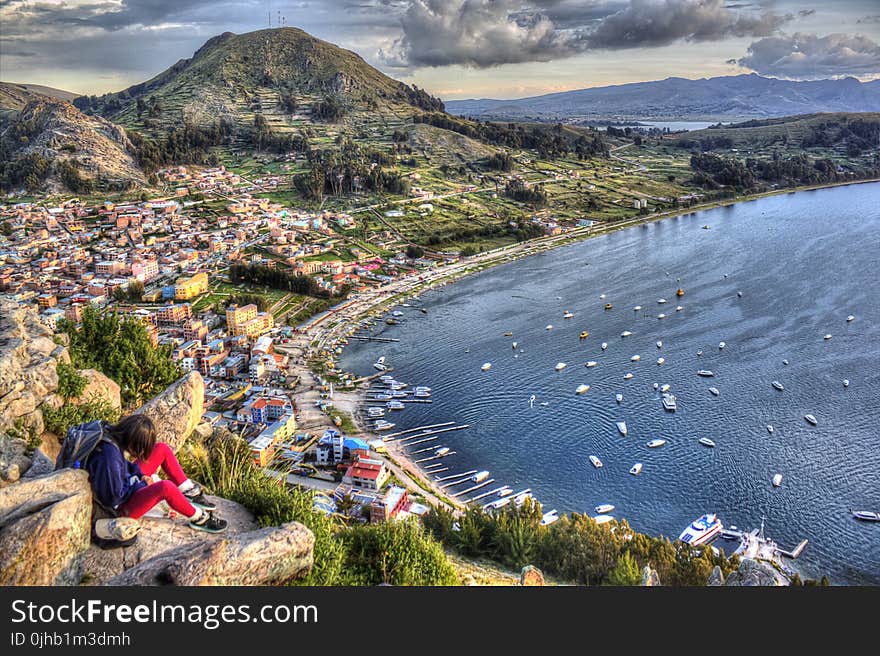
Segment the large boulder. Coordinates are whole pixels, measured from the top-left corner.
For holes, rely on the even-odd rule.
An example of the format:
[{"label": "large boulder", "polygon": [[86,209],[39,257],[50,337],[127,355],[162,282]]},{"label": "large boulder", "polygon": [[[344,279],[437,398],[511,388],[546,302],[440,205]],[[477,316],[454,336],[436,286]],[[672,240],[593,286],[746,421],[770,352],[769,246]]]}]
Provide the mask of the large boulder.
[{"label": "large boulder", "polygon": [[89,402],[105,402],[118,410],[122,408],[120,386],[114,381],[95,369],[79,370],[79,374],[86,379],[86,385],[82,393],[75,399],[71,399],[71,402],[78,405]]},{"label": "large boulder", "polygon": [[531,565],[523,567],[520,574],[520,585],[525,586],[544,586],[545,584],[543,573],[540,569]]},{"label": "large boulder", "polygon": [[78,585],[82,579],[83,555],[90,543],[92,500],[87,473],[81,470],[66,469],[41,478],[31,479],[0,489],[0,585]]},{"label": "large boulder", "polygon": [[158,433],[157,437],[159,441],[169,444],[174,451],[178,449],[201,420],[204,408],[204,380],[199,372],[190,372],[140,408],[137,412],[151,418],[155,423]]},{"label": "large boulder", "polygon": [[240,585],[260,585],[277,583],[306,576],[313,565],[314,536],[308,528],[296,522],[290,522],[279,527],[234,534],[225,533],[215,540],[205,539],[170,550],[145,561],[110,580],[108,585],[215,585],[219,586]]},{"label": "large boulder", "polygon": [[53,342],[53,332],[41,322],[39,316],[33,309],[10,302],[1,302],[0,307],[0,432],[5,432],[19,424],[29,427],[38,435],[44,430],[42,416],[38,409],[39,403],[57,389],[58,381],[56,367],[57,361],[69,362],[69,355],[65,346]]},{"label": "large boulder", "polygon": [[748,558],[746,558],[741,561],[739,568],[729,574],[725,582],[725,586],[781,586],[789,584],[787,579],[781,574],[769,563]]}]

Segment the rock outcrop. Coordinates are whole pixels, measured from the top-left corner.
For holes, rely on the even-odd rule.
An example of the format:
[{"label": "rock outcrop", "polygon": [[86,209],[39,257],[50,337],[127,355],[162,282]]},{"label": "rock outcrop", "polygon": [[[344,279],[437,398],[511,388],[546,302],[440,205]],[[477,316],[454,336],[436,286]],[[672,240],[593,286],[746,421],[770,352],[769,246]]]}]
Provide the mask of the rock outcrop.
[{"label": "rock outcrop", "polygon": [[531,565],[528,565],[522,568],[520,576],[520,585],[525,586],[544,586],[545,582],[543,574],[541,570]]},{"label": "rock outcrop", "polygon": [[157,440],[169,444],[175,452],[200,422],[204,407],[204,380],[198,372],[190,372],[140,408],[137,412],[152,418],[158,431]]},{"label": "rock outcrop", "polygon": [[86,472],[72,469],[17,483],[0,489],[0,585],[79,585],[82,576],[83,556],[90,543],[91,492]]},{"label": "rock outcrop", "polygon": [[658,573],[653,569],[648,566],[645,566],[642,571],[640,586],[653,587],[662,585]]},{"label": "rock outcrop", "polygon": [[727,586],[781,586],[788,585],[788,580],[769,563],[748,558],[744,558],[737,570],[729,574],[724,584]]},{"label": "rock outcrop", "polygon": [[88,369],[84,370],[80,370],[79,374],[86,379],[86,385],[82,393],[75,399],[71,399],[71,402],[78,405],[89,402],[105,402],[118,410],[122,408],[120,386],[114,381],[102,373],[94,369]]},{"label": "rock outcrop", "polygon": [[276,583],[305,576],[310,570],[313,563],[314,535],[304,526],[294,521],[277,528],[269,528],[238,534],[224,534],[215,540],[202,540],[194,544],[182,545],[143,562],[109,581],[108,585],[259,585]]},{"label": "rock outcrop", "polygon": [[27,454],[27,443],[24,439],[18,438],[11,438],[0,436],[0,487],[16,482],[23,475],[29,470],[32,464],[32,460]]},{"label": "rock outcrop", "polygon": [[39,435],[43,432],[44,424],[39,407],[43,400],[57,389],[58,381],[56,366],[59,360],[69,363],[69,356],[65,346],[54,343],[52,331],[42,323],[34,310],[15,303],[0,303],[0,434],[19,425]]},{"label": "rock outcrop", "polygon": [[720,567],[716,565],[713,569],[709,579],[707,583],[708,586],[722,586],[726,583],[722,572]]}]

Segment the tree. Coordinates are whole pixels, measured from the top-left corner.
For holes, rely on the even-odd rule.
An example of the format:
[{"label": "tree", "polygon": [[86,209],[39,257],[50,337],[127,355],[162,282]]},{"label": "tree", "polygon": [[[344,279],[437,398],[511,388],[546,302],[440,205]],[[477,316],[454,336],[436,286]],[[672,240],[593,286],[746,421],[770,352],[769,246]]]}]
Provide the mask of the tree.
[{"label": "tree", "polygon": [[639,585],[641,578],[640,571],[637,563],[631,554],[626,550],[618,559],[616,566],[610,573],[607,580],[607,585],[618,586],[630,586]]},{"label": "tree", "polygon": [[13,232],[13,227],[9,221],[4,221],[0,226],[0,234],[9,237]]},{"label": "tree", "polygon": [[406,249],[406,254],[408,258],[413,259],[417,259],[423,257],[425,251],[420,247],[414,244],[409,244]]}]

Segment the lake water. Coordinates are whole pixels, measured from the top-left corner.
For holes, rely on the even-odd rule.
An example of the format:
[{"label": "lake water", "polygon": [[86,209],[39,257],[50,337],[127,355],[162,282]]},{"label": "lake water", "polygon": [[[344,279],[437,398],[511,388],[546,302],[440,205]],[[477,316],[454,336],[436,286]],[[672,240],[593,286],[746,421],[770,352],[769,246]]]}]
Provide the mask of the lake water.
[{"label": "lake water", "polygon": [[[834,583],[880,583],[880,525],[853,520],[849,508],[880,510],[880,184],[864,184],[773,197],[646,224],[503,265],[422,295],[397,326],[376,325],[374,333],[402,340],[396,344],[351,343],[341,361],[343,368],[361,374],[374,373],[370,363],[385,354],[398,380],[432,387],[434,402],[391,413],[399,429],[446,421],[471,424],[469,429],[446,434],[433,443],[458,452],[444,459],[449,472],[488,469],[499,484],[531,489],[547,510],[589,512],[607,502],[638,531],[675,538],[693,518],[716,511],[726,526],[755,529],[765,516],[767,535],[789,550],[805,537],[811,541],[796,565],[807,576],[829,575]],[[677,413],[665,412],[652,385],[669,383],[678,400]],[[669,442],[659,449],[648,449],[645,442],[659,436]],[[628,437],[622,437],[614,426],[621,419],[629,425]],[[640,476],[627,473],[636,461],[645,464]],[[592,468],[589,454],[601,457],[604,468]],[[697,377],[697,369],[713,369],[715,378]],[[716,449],[700,446],[699,437],[714,439]],[[773,474],[784,474],[781,488],[771,486]],[[808,412],[819,420],[814,428],[803,419]],[[581,383],[592,386],[585,395],[574,394]],[[784,383],[782,393],[771,386],[773,379]],[[558,361],[568,363],[562,372],[553,370]],[[489,372],[479,370],[484,361],[493,363]],[[679,284],[686,294],[676,299]]]},{"label": "lake water", "polygon": [[621,129],[626,127],[650,129],[655,128],[661,130],[668,128],[671,132],[701,130],[718,123],[717,121],[712,122],[704,121],[655,121],[645,120],[638,122],[638,125],[629,125],[613,126]]}]

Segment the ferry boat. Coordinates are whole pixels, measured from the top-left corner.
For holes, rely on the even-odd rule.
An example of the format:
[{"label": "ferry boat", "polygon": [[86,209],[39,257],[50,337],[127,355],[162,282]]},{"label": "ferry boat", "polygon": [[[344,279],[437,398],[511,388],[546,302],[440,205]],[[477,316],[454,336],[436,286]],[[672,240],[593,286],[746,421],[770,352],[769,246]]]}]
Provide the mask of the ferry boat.
[{"label": "ferry boat", "polygon": [[603,504],[595,506],[594,510],[597,515],[607,514],[611,512],[615,509],[615,506],[611,504]]},{"label": "ferry boat", "polygon": [[677,408],[676,401],[676,397],[671,394],[664,394],[661,402],[664,409],[671,412],[675,412]]},{"label": "ferry boat", "polygon": [[490,473],[488,470],[483,470],[471,476],[471,480],[475,483],[479,483],[487,479]]},{"label": "ferry boat", "polygon": [[778,381],[773,380],[771,384],[774,388],[780,391],[784,391],[784,386]]},{"label": "ferry boat", "polygon": [[488,371],[491,367],[492,366],[491,363],[487,362],[488,363],[484,363],[481,367],[481,370],[485,372],[486,371]]},{"label": "ferry boat", "polygon": [[707,377],[714,377],[715,373],[710,370],[698,370],[697,373],[698,376]]},{"label": "ferry boat", "polygon": [[586,393],[590,388],[590,386],[585,384],[580,384],[576,389],[576,394],[580,395]]},{"label": "ferry boat", "polygon": [[880,512],[871,511],[867,510],[851,510],[851,512],[855,518],[864,521],[876,522],[880,522]]},{"label": "ferry boat", "polygon": [[684,529],[680,535],[679,540],[692,546],[697,546],[707,543],[715,537],[723,530],[723,526],[721,522],[717,517],[715,513],[708,513],[697,519]]},{"label": "ferry boat", "polygon": [[598,457],[594,455],[590,455],[589,458],[594,467],[598,469],[599,468],[603,467],[603,463],[602,462]]},{"label": "ferry boat", "polygon": [[624,380],[629,380],[633,378],[635,376],[631,373],[627,373],[623,376]]},{"label": "ferry boat", "polygon": [[808,414],[804,416],[804,417],[806,421],[815,426],[818,423],[815,417],[811,414]]},{"label": "ferry boat", "polygon": [[549,525],[559,520],[558,511],[554,509],[543,514],[540,525],[545,526]]},{"label": "ferry boat", "polygon": [[598,362],[596,361],[589,361],[584,365],[589,368],[590,368],[594,367],[598,365]]},{"label": "ferry boat", "polygon": [[616,426],[622,436],[627,436],[628,432],[628,430],[625,421],[619,421],[621,422],[616,422]]},{"label": "ferry boat", "polygon": [[629,471],[630,474],[635,475],[639,475],[641,471],[643,466],[641,462],[636,462]]},{"label": "ferry boat", "polygon": [[652,439],[647,443],[647,447],[652,448],[657,448],[662,446],[666,444],[666,440],[662,439]]},{"label": "ferry boat", "polygon": [[778,473],[774,475],[772,479],[772,483],[774,487],[780,487],[782,483],[783,478],[782,474]]},{"label": "ferry boat", "polygon": [[567,367],[566,363],[560,362],[555,366],[555,371],[560,371]]},{"label": "ferry boat", "polygon": [[708,438],[703,437],[699,439],[699,443],[703,445],[708,447],[713,448],[716,446],[715,442]]}]

